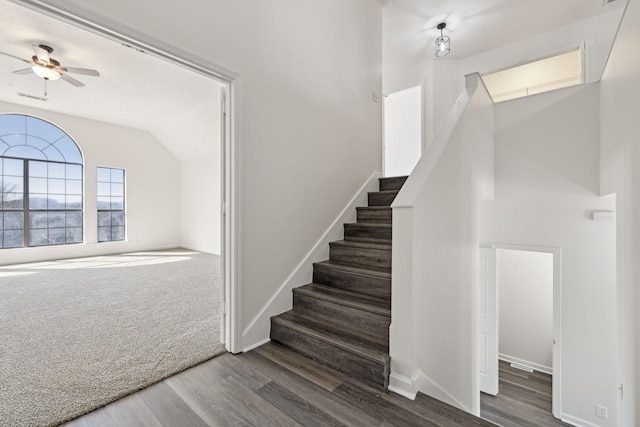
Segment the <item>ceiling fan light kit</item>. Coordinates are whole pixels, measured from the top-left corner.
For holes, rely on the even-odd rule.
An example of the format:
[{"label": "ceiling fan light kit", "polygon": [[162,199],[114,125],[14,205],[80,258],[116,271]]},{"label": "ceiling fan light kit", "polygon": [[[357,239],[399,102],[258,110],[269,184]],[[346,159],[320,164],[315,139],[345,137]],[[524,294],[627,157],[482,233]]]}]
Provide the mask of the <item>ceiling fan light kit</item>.
[{"label": "ceiling fan light kit", "polygon": [[9,54],[1,52],[3,55],[15,58],[31,65],[31,68],[14,71],[13,74],[29,74],[31,70],[38,76],[44,80],[45,84],[45,97],[46,95],[46,82],[61,79],[76,87],[81,87],[85,84],[67,74],[74,73],[92,76],[101,76],[98,71],[91,69],[61,66],[60,62],[50,57],[54,49],[44,44],[32,45],[34,53],[30,60],[25,59]]}]

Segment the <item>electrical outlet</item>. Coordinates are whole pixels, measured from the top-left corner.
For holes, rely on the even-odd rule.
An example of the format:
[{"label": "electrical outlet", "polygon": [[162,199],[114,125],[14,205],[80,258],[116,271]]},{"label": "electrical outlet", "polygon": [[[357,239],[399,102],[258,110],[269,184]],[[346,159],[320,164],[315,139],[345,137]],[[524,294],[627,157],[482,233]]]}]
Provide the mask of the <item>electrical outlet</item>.
[{"label": "electrical outlet", "polygon": [[608,415],[607,412],[607,408],[601,405],[596,405],[596,414],[599,418],[606,419],[607,419]]}]

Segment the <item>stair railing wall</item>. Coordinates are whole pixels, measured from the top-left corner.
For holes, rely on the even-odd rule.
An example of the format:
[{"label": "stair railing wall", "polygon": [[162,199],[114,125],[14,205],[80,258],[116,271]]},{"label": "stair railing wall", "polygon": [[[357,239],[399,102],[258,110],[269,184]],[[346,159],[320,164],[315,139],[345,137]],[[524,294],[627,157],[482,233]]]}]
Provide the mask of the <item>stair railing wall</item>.
[{"label": "stair railing wall", "polygon": [[494,122],[493,103],[479,75],[475,73],[467,76],[464,90],[393,203],[392,304],[392,321],[390,331],[390,346],[391,364],[390,389],[412,399],[419,391],[474,414],[479,415],[479,395],[477,367],[476,306],[476,293],[478,245],[478,204],[480,200],[493,198]]}]

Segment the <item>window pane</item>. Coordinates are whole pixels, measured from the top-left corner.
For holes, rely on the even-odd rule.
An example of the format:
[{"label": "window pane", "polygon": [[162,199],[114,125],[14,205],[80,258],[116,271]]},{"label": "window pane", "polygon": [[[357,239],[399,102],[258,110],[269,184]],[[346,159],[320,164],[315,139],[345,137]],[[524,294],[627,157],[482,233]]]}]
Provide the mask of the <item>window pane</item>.
[{"label": "window pane", "polygon": [[23,177],[11,176],[3,176],[3,192],[9,192],[22,193],[24,190]]},{"label": "window pane", "polygon": [[53,179],[49,178],[49,194],[64,194],[64,183],[65,185],[64,179]]},{"label": "window pane", "polygon": [[3,161],[3,172],[5,176],[9,175],[18,176],[23,176],[23,165],[24,161],[15,159],[8,159],[4,158]]},{"label": "window pane", "polygon": [[48,209],[52,210],[56,210],[65,209],[65,196],[61,195],[49,194],[48,199]]},{"label": "window pane", "polygon": [[32,210],[46,210],[47,208],[47,195],[45,194],[34,194],[32,193],[29,197],[29,209]]},{"label": "window pane", "polygon": [[50,244],[62,244],[66,243],[66,232],[65,228],[56,228],[52,229],[49,229],[49,240]]},{"label": "window pane", "polygon": [[58,163],[48,163],[48,177],[51,178],[61,178],[61,179],[65,178],[65,171],[66,169],[64,164]]},{"label": "window pane", "polygon": [[67,195],[66,198],[66,209],[76,209],[81,210],[82,208],[82,196],[80,195]]},{"label": "window pane", "polygon": [[98,227],[98,242],[103,242],[112,240],[111,239],[111,227]]},{"label": "window pane", "polygon": [[3,193],[3,209],[8,210],[23,210],[24,206],[23,193]]},{"label": "window pane", "polygon": [[110,197],[98,197],[97,204],[97,209],[100,210],[109,210],[110,208]]},{"label": "window pane", "polygon": [[124,183],[124,170],[122,169],[111,169],[111,182],[116,183]]},{"label": "window pane", "polygon": [[112,183],[111,186],[111,196],[124,196],[124,184],[122,183]]},{"label": "window pane", "polygon": [[4,230],[22,230],[24,227],[24,212],[4,212]]},{"label": "window pane", "polygon": [[124,208],[123,203],[124,205],[124,198],[122,197],[111,197],[111,210],[123,210]]},{"label": "window pane", "polygon": [[66,212],[66,227],[80,227],[82,226],[83,218],[82,212]]},{"label": "window pane", "polygon": [[30,178],[29,181],[29,189],[30,193],[46,193],[47,191],[47,179],[45,178]]},{"label": "window pane", "polygon": [[73,179],[82,180],[82,166],[78,165],[73,165],[67,164],[66,167],[66,178],[69,179]]},{"label": "window pane", "polygon": [[65,219],[65,213],[63,212],[49,212],[48,217],[48,224],[49,228],[65,227],[66,222]]},{"label": "window pane", "polygon": [[122,226],[118,226],[116,227],[112,227],[112,236],[111,236],[113,241],[122,240],[124,240],[124,227]]},{"label": "window pane", "polygon": [[48,224],[48,216],[47,212],[31,212],[29,215],[29,225],[30,229],[40,229],[47,228]]},{"label": "window pane", "polygon": [[81,243],[82,241],[82,229],[81,227],[78,227],[74,228],[67,228],[66,231],[66,243]]},{"label": "window pane", "polygon": [[97,181],[102,182],[110,182],[111,178],[111,174],[110,169],[106,168],[97,168]]},{"label": "window pane", "polygon": [[66,194],[82,195],[82,181],[76,180],[66,180]]},{"label": "window pane", "polygon": [[48,170],[46,162],[34,161],[30,161],[29,164],[29,176],[32,177],[42,177],[46,178],[48,175],[47,169]]},{"label": "window pane", "polygon": [[98,212],[98,226],[101,227],[107,227],[111,225],[111,213],[109,212]]},{"label": "window pane", "polygon": [[39,246],[48,245],[49,241],[48,236],[48,229],[39,229],[37,230],[30,230],[29,241],[29,246]]},{"label": "window pane", "polygon": [[4,239],[3,246],[4,248],[23,247],[24,245],[24,234],[23,230],[4,230]]},{"label": "window pane", "polygon": [[110,189],[110,185],[111,184],[107,183],[98,182],[97,185],[97,195],[100,196],[108,196],[111,194]]},{"label": "window pane", "polygon": [[124,212],[112,212],[111,215],[111,224],[114,226],[123,226],[124,224]]}]

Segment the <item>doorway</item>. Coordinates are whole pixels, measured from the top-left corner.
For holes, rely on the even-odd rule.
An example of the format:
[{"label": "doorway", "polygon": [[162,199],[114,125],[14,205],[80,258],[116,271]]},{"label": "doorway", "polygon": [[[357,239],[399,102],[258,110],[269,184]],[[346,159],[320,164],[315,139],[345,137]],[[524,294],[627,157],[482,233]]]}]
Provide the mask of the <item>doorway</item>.
[{"label": "doorway", "polygon": [[[494,245],[491,249],[480,249],[480,270],[479,351],[482,412],[489,417],[496,416],[492,411],[497,401],[506,397],[515,404],[518,395],[533,396],[532,400],[524,402],[525,407],[531,405],[552,423],[560,416],[560,297],[561,293],[560,272],[561,249],[512,245]],[[515,406],[513,416],[517,416],[516,411],[523,411]],[[504,388],[502,395],[500,389],[502,384]]]},{"label": "doorway", "polygon": [[409,175],[417,163],[421,156],[423,148],[422,143],[422,103],[422,85],[385,95],[384,100],[384,125],[383,176],[402,176]]},{"label": "doorway", "polygon": [[139,52],[156,58],[205,77],[222,86],[220,116],[212,117],[211,121],[220,119],[221,136],[220,169],[220,192],[221,206],[215,206],[216,211],[222,212],[220,249],[221,255],[221,274],[224,282],[223,337],[227,350],[235,353],[241,351],[240,339],[241,335],[240,326],[235,316],[239,311],[240,298],[236,284],[237,266],[236,256],[237,214],[238,189],[235,184],[237,157],[234,141],[237,131],[239,111],[236,100],[241,98],[241,88],[237,80],[238,74],[147,35],[92,14],[82,7],[69,4],[61,6],[48,1],[36,2],[27,2],[19,0],[6,0],[47,16],[97,35]]}]

